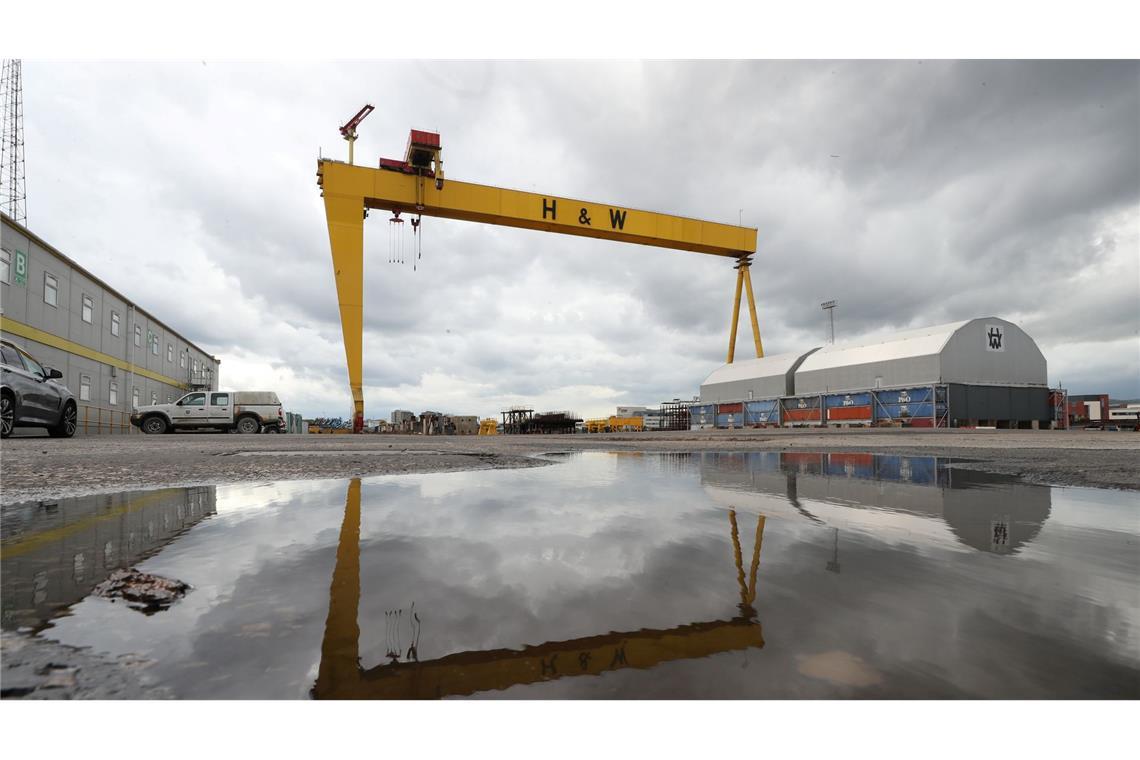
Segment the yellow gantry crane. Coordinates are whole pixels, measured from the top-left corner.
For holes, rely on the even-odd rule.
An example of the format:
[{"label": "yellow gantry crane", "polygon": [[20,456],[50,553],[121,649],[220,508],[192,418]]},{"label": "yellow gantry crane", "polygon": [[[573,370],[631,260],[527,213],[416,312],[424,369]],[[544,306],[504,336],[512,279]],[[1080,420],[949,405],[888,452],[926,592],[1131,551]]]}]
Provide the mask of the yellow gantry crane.
[{"label": "yellow gantry crane", "polygon": [[363,279],[363,222],[368,209],[392,211],[394,221],[403,213],[413,217],[412,226],[417,230],[422,215],[589,237],[735,258],[737,274],[727,361],[733,362],[742,288],[746,287],[757,358],[764,356],[749,269],[757,238],[756,229],[639,210],[626,207],[449,180],[445,182],[441,156],[441,141],[438,133],[412,130],[403,160],[381,158],[376,169],[352,164],[352,150],[358,124],[373,110],[367,105],[339,129],[349,144],[349,163],[320,158],[316,173],[324,200],[341,317],[349,380],[354,404],[354,431],[362,431],[364,415],[362,381]]}]

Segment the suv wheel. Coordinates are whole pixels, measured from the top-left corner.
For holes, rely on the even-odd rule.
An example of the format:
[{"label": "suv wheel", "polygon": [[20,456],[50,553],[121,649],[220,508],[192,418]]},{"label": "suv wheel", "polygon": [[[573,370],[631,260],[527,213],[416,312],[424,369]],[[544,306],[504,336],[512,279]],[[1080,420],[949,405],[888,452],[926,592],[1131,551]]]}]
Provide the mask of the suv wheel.
[{"label": "suv wheel", "polygon": [[166,432],[167,428],[167,423],[162,417],[157,415],[146,418],[143,422],[141,428],[144,433],[149,434],[162,434]]},{"label": "suv wheel", "polygon": [[239,419],[236,424],[236,431],[241,434],[251,434],[258,433],[261,427],[258,421],[254,417],[246,416]]},{"label": "suv wheel", "polygon": [[57,425],[48,428],[49,436],[54,437],[70,438],[75,434],[77,427],[77,410],[75,404],[68,402],[65,406]]},{"label": "suv wheel", "polygon": [[14,428],[14,417],[15,407],[13,397],[8,393],[4,393],[0,399],[0,437],[7,439],[12,435]]}]

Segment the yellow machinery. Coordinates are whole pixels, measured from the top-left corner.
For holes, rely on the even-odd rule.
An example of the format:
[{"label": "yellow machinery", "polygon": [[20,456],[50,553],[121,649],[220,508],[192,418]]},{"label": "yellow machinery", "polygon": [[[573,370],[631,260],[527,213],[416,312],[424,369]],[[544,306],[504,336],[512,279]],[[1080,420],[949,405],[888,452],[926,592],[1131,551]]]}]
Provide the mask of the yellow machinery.
[{"label": "yellow machinery", "polygon": [[631,417],[623,417],[611,416],[607,418],[585,420],[586,433],[627,432],[639,432],[644,431],[644,418],[635,416]]},{"label": "yellow machinery", "polygon": [[609,432],[639,432],[644,430],[644,418],[635,416],[633,417],[623,417],[611,416],[608,421]]},{"label": "yellow machinery", "polygon": [[480,425],[478,435],[498,435],[498,421],[492,418],[488,418],[480,421]]},{"label": "yellow machinery", "polygon": [[730,619],[686,624],[663,630],[642,629],[630,632],[616,632],[513,649],[458,652],[433,660],[419,661],[417,644],[402,663],[397,656],[391,662],[367,669],[360,664],[358,611],[361,593],[360,562],[361,480],[353,478],[348,487],[345,513],[339,538],[317,678],[311,694],[316,699],[408,699],[458,696],[566,677],[592,675],[625,668],[645,669],[667,661],[705,657],[722,652],[764,647],[762,628],[753,607],[765,519],[759,515],[747,583],[735,510],[729,516],[740,601],[737,614]]},{"label": "yellow machinery", "polygon": [[733,362],[742,288],[746,288],[757,357],[764,356],[749,271],[758,236],[755,229],[604,204],[443,179],[440,135],[412,129],[403,161],[381,158],[377,169],[352,164],[352,149],[357,127],[371,109],[367,106],[340,129],[351,149],[348,163],[323,158],[318,161],[317,178],[324,201],[341,318],[350,386],[354,405],[354,432],[363,430],[362,351],[363,307],[363,223],[368,209],[382,209],[393,213],[392,222],[404,222],[400,215],[414,216],[411,229],[418,231],[422,215],[604,239],[734,258],[737,274],[727,361]]}]

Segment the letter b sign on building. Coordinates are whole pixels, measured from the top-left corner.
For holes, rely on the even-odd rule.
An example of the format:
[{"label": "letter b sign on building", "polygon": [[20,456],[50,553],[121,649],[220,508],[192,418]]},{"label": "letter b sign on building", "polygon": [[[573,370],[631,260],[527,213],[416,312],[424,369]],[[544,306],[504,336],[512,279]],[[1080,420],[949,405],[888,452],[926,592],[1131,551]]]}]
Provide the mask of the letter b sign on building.
[{"label": "letter b sign on building", "polygon": [[27,279],[27,260],[26,253],[18,250],[14,252],[15,256],[14,265],[14,281],[16,285],[25,286]]}]

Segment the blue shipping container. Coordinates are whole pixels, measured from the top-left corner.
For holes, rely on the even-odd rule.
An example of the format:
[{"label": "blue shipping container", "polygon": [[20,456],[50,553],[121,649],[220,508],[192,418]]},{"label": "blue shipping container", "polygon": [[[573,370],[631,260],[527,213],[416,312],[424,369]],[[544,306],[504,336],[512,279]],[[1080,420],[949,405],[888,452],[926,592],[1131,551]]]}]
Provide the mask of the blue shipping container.
[{"label": "blue shipping container", "polygon": [[754,401],[744,402],[744,420],[746,425],[750,425],[768,423],[779,423],[779,407],[778,400],[774,400]]},{"label": "blue shipping container", "polygon": [[[935,405],[926,401],[925,403],[879,404],[874,407],[875,420],[904,420],[914,418],[930,418],[935,415]],[[938,404],[938,417],[942,416],[945,412],[945,404]]]},{"label": "blue shipping container", "polygon": [[875,391],[875,395],[879,403],[884,404],[910,404],[928,402],[932,400],[931,396],[932,388],[928,386],[915,388],[891,390],[879,390]]},{"label": "blue shipping container", "polygon": [[864,393],[842,394],[832,394],[825,397],[825,403],[827,408],[831,408],[857,406],[864,406],[872,404],[870,392]]}]

